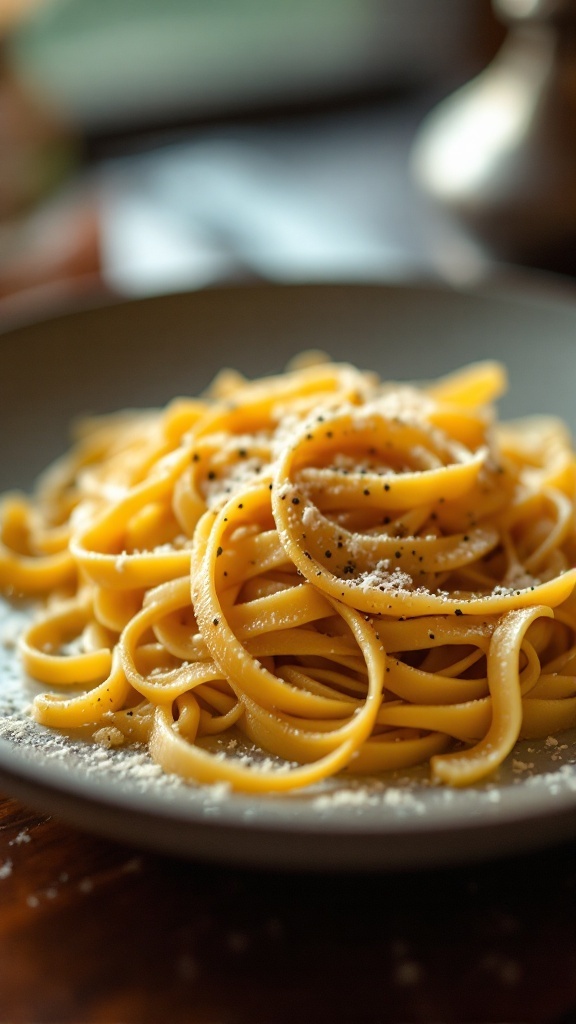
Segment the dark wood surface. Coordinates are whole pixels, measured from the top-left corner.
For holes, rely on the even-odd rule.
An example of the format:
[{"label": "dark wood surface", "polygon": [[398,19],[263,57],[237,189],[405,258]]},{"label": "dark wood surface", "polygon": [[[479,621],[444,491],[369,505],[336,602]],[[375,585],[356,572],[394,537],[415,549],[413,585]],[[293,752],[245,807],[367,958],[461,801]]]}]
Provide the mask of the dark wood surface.
[{"label": "dark wood surface", "polygon": [[86,835],[56,819],[39,815],[9,798],[0,798],[0,1021],[12,1024],[51,1024],[181,1022],[196,1024],[261,1024],[399,1022],[539,1022],[573,1022],[576,1003],[576,848],[569,844],[536,854],[472,866],[406,874],[293,875],[229,869],[168,858]]}]

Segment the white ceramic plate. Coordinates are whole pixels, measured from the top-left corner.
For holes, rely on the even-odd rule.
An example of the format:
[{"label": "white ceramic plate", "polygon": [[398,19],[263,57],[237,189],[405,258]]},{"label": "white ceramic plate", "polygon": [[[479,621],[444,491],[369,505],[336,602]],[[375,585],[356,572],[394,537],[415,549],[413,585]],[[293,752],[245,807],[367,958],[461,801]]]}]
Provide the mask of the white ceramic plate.
[{"label": "white ceramic plate", "polygon": [[[318,348],[394,379],[433,377],[477,358],[501,358],[509,368],[512,389],[500,408],[503,416],[535,412],[558,412],[576,429],[576,296],[569,294],[483,293],[465,294],[431,288],[368,286],[266,286],[215,290],[98,307],[6,331],[0,337],[0,427],[3,445],[0,467],[0,488],[29,487],[37,473],[67,446],[69,420],[80,414],[163,404],[177,393],[197,394],[224,364],[255,376],[281,370],[290,357],[305,348]],[[220,787],[196,788],[165,776],[138,751],[108,751],[38,728],[24,714],[31,692],[22,686],[13,645],[13,622],[4,611],[0,632],[0,786],[40,810],[56,813],[84,828],[168,852],[231,863],[302,868],[408,868],[468,860],[539,847],[576,836],[576,733],[550,741],[520,743],[504,768],[486,784],[462,792],[429,785],[425,768],[372,781],[331,781],[308,792],[280,798],[253,798],[229,794]]]}]

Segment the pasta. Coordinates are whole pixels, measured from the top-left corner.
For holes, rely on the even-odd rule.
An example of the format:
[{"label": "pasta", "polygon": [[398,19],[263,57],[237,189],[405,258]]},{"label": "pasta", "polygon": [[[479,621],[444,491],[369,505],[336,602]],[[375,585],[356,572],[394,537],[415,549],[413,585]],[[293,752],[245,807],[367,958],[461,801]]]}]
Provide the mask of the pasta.
[{"label": "pasta", "polygon": [[576,726],[576,532],[575,528],[576,460],[567,428],[552,416],[500,423],[493,405],[508,383],[501,364],[482,362],[421,386],[382,382],[375,374],[313,356],[296,361],[281,375],[252,381],[223,370],[204,397],[175,399],[163,410],[131,411],[81,422],[72,449],[43,474],[31,499],[17,493],[4,496],[0,520],[0,588],[39,600],[42,610],[22,633],[19,650],[24,670],[49,690],[35,698],[31,714],[42,725],[61,730],[75,729],[103,744],[144,743],[162,768],[199,784],[226,783],[238,791],[273,794],[307,786],[341,772],[375,774],[429,762],[433,781],[463,787],[488,779],[509,755],[519,737],[541,737]]}]

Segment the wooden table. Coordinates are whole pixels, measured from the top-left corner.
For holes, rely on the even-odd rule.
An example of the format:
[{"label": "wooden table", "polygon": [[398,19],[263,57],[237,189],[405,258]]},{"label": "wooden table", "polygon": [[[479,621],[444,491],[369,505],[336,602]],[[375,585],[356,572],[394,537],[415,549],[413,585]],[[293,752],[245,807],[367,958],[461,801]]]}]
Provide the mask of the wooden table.
[{"label": "wooden table", "polygon": [[405,874],[327,875],[266,873],[185,862],[95,838],[4,797],[0,799],[0,1021],[15,1024],[146,1024],[154,1022],[197,1024],[378,1024],[382,1022],[474,1022],[570,1024],[576,1017],[576,956],[576,848],[571,844],[530,855],[473,866]]}]

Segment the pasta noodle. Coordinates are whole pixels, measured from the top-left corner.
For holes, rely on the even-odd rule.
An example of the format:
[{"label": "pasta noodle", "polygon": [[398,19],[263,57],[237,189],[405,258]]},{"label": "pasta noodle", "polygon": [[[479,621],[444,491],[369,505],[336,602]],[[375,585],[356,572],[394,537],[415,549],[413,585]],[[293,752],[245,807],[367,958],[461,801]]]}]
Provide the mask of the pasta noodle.
[{"label": "pasta noodle", "polygon": [[550,416],[500,424],[492,406],[507,385],[504,368],[496,362],[477,363],[421,386],[382,382],[376,375],[318,357],[298,360],[282,375],[251,381],[223,370],[204,397],[175,399],[163,411],[132,411],[82,422],[71,450],[42,475],[32,499],[16,493],[5,495],[1,509],[0,588],[40,600],[42,611],[23,632],[19,648],[24,670],[51,691],[35,697],[31,714],[43,725],[62,730],[75,729],[103,744],[142,743],[165,770],[201,784],[224,782],[243,792],[280,794],[342,772],[375,774],[429,762],[433,780],[463,787],[486,779],[503,763],[520,737],[540,737],[576,726],[576,532],[575,528],[576,460],[566,426]]}]

